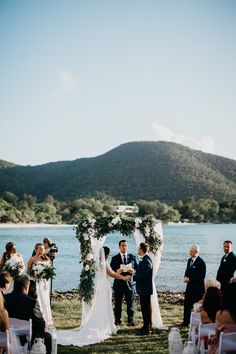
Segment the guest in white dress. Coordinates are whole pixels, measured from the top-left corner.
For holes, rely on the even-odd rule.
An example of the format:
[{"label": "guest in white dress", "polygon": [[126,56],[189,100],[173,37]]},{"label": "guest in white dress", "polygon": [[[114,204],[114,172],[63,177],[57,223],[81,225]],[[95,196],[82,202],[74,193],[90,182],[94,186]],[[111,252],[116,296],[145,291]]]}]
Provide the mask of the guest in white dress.
[{"label": "guest in white dress", "polygon": [[[30,276],[35,283],[36,292],[38,303],[39,301],[41,311],[47,327],[48,328],[53,326],[53,323],[50,302],[50,285],[51,279],[47,280],[36,276],[36,274]],[[28,260],[27,267],[28,274],[32,274],[32,269],[37,266],[42,269],[47,265],[51,265],[51,261],[45,253],[44,245],[41,243],[37,243],[35,247],[36,251],[36,254]]]},{"label": "guest in white dress", "polygon": [[82,326],[71,330],[57,330],[58,344],[65,345],[83,346],[101,342],[108,338],[113,334],[116,334],[117,329],[114,323],[112,304],[112,297],[111,286],[109,281],[109,277],[130,281],[131,277],[130,275],[124,276],[113,271],[107,261],[108,256],[110,251],[108,247],[103,247],[101,253],[99,266],[97,272],[97,278],[95,292],[89,312],[87,314]]}]

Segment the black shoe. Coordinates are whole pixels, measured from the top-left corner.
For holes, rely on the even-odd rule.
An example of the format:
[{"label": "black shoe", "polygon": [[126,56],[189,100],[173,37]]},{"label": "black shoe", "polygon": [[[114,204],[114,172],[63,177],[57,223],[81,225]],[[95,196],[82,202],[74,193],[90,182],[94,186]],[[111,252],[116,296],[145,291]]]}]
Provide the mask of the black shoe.
[{"label": "black shoe", "polygon": [[135,323],[133,322],[128,322],[128,326],[134,327],[135,325]]},{"label": "black shoe", "polygon": [[149,335],[150,334],[150,330],[147,328],[143,327],[139,329],[137,333],[139,335]]},{"label": "black shoe", "polygon": [[115,323],[115,325],[121,325],[122,321],[120,320],[116,320]]}]

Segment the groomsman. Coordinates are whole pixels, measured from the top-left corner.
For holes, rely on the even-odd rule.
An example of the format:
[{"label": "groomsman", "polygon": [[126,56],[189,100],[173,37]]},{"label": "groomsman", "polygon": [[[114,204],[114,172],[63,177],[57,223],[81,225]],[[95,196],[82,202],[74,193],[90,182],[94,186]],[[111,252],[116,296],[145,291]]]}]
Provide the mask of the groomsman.
[{"label": "groomsman", "polygon": [[[114,311],[115,319],[115,324],[117,325],[121,324],[122,302],[123,297],[125,296],[127,307],[128,323],[130,326],[134,326],[134,300],[135,284],[133,280],[129,282],[122,280],[115,279],[113,285],[115,305]],[[127,275],[133,272],[137,267],[136,257],[132,254],[128,254],[128,245],[125,239],[124,240],[119,241],[119,248],[120,252],[116,255],[112,257],[110,265],[113,270],[118,273],[123,275]],[[121,268],[121,264],[130,264],[131,262],[132,268],[127,272],[123,272]]]},{"label": "groomsman", "polygon": [[206,274],[206,266],[204,261],[199,255],[199,245],[191,245],[189,252],[190,257],[188,260],[184,278],[184,282],[187,284],[185,293],[184,306],[184,316],[182,326],[188,326],[190,321],[190,316],[192,308],[194,303],[199,301],[202,298],[205,291],[204,283],[204,279]]},{"label": "groomsman", "polygon": [[140,300],[141,309],[143,320],[143,326],[140,330],[140,335],[146,335],[150,334],[151,328],[151,296],[153,292],[152,280],[153,266],[151,258],[147,255],[148,249],[148,244],[144,243],[140,243],[138,250],[138,255],[140,256],[140,260],[138,265],[136,271],[134,278],[136,281],[136,290],[139,296]]},{"label": "groomsman", "polygon": [[216,279],[221,282],[221,291],[224,293],[226,287],[230,280],[234,275],[234,273],[236,269],[236,255],[232,252],[233,248],[232,241],[228,240],[225,240],[223,244],[224,253],[225,253],[221,260]]}]

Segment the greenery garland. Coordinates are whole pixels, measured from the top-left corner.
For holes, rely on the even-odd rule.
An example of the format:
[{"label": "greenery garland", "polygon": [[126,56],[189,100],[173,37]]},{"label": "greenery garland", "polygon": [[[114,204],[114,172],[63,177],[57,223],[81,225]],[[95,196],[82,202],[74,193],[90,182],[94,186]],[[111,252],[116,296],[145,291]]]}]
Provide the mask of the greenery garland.
[{"label": "greenery garland", "polygon": [[161,237],[154,229],[156,222],[155,218],[152,216],[147,216],[143,218],[124,215],[109,215],[107,216],[102,216],[95,218],[84,217],[80,218],[79,222],[76,228],[76,236],[80,243],[81,258],[80,262],[83,263],[83,268],[81,272],[79,290],[80,298],[87,303],[91,302],[94,292],[94,282],[96,270],[96,263],[93,255],[91,243],[91,236],[100,239],[106,235],[113,232],[118,231],[122,234],[127,236],[131,236],[137,228],[145,236],[145,241],[149,246],[151,252],[156,254],[162,242]]}]

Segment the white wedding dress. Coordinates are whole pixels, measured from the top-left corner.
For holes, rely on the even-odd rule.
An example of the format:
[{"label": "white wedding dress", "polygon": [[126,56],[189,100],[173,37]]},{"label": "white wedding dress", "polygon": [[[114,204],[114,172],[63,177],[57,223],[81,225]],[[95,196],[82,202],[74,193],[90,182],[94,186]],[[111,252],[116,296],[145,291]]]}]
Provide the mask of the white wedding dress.
[{"label": "white wedding dress", "polygon": [[[46,328],[49,328],[53,326],[52,314],[51,310],[50,299],[50,285],[51,279],[47,280],[46,279],[42,279],[40,280],[36,280],[36,285],[37,299],[39,303],[40,307],[46,326]],[[41,264],[42,262],[35,262],[36,264],[39,263]],[[49,261],[47,262],[43,262],[45,263],[50,263]]]},{"label": "white wedding dress", "polygon": [[92,304],[85,318],[81,327],[69,330],[57,330],[58,344],[65,345],[83,346],[101,342],[109,338],[112,334],[116,334],[117,330],[114,324],[112,305],[112,299],[111,286],[109,282],[109,277],[107,273],[107,268],[111,269],[108,263],[103,259],[99,266],[97,273],[96,287],[94,296],[92,302]]}]

